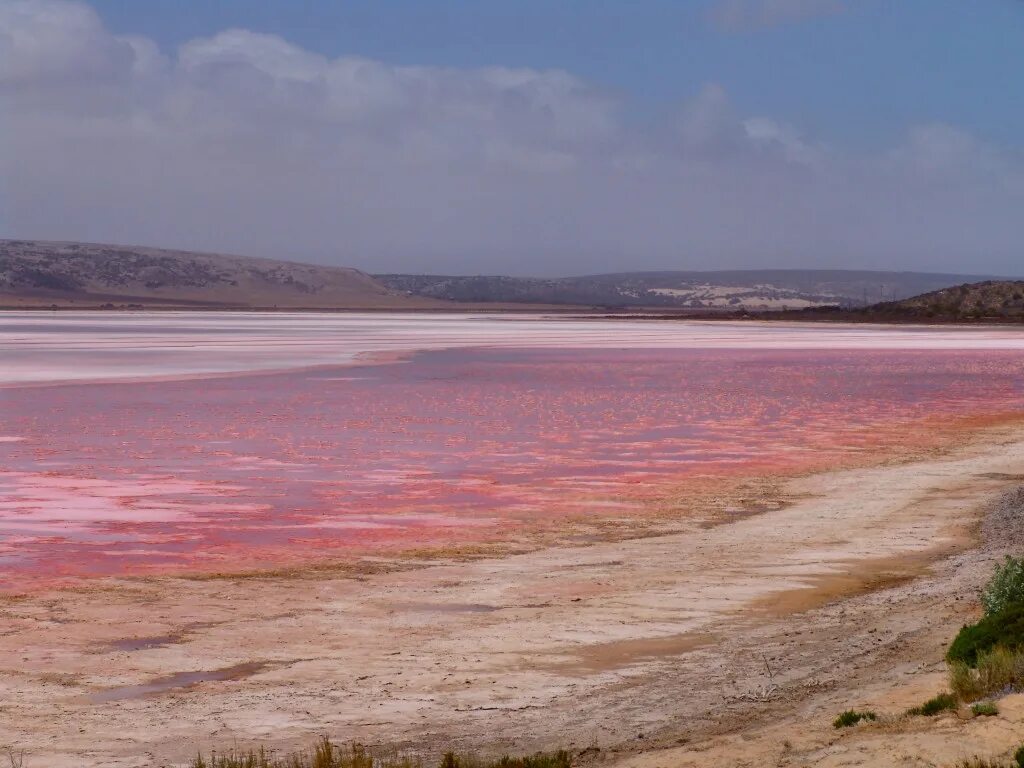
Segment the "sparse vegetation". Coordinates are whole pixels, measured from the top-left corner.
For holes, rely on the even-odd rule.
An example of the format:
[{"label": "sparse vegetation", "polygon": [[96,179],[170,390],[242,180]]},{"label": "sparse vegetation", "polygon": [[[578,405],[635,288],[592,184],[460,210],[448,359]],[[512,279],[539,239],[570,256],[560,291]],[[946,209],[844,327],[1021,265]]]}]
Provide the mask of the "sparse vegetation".
[{"label": "sparse vegetation", "polygon": [[977,623],[964,626],[957,635],[947,652],[946,659],[949,663],[962,662],[972,667],[976,666],[979,656],[997,646],[1010,650],[1024,649],[1024,604],[1016,603],[1005,607],[995,613],[986,615]]},{"label": "sparse vegetation", "polygon": [[958,704],[957,697],[948,692],[943,692],[928,700],[918,707],[914,707],[908,710],[906,714],[913,716],[926,716],[930,717],[935,716],[944,711],[957,709]]},{"label": "sparse vegetation", "polygon": [[1019,607],[1024,603],[1024,560],[1007,556],[1003,563],[996,566],[994,574],[983,590],[981,598],[987,616],[997,614],[1014,606]]},{"label": "sparse vegetation", "polygon": [[995,703],[991,702],[978,702],[971,706],[971,711],[974,716],[995,716],[999,714],[999,710]]},{"label": "sparse vegetation", "polygon": [[1009,692],[1024,686],[1024,650],[1011,650],[998,645],[990,651],[980,654],[974,666],[958,661],[950,664],[950,686],[954,693],[963,701],[974,701],[985,696]]},{"label": "sparse vegetation", "polygon": [[956,768],[1008,768],[1008,764],[998,761],[975,757],[959,762]]},{"label": "sparse vegetation", "polygon": [[833,727],[837,729],[854,726],[863,721],[875,721],[877,717],[873,711],[868,710],[864,711],[846,710],[836,717],[833,723]]},{"label": "sparse vegetation", "polygon": [[[190,768],[422,768],[423,764],[418,758],[396,752],[372,752],[359,744],[337,745],[324,737],[309,750],[285,755],[277,755],[262,748],[243,751],[233,750],[223,754],[198,755],[190,764]],[[516,757],[505,756],[495,759],[485,759],[475,755],[449,751],[440,759],[439,768],[571,768],[572,760],[569,752],[561,750],[551,753],[538,753],[530,756]]]},{"label": "sparse vegetation", "polygon": [[986,613],[978,623],[964,626],[957,635],[946,654],[949,670],[950,689],[960,700],[970,702],[986,696],[1008,692],[1024,686],[1024,560],[1007,556],[1001,564],[997,565],[992,577],[982,590],[981,597]]}]

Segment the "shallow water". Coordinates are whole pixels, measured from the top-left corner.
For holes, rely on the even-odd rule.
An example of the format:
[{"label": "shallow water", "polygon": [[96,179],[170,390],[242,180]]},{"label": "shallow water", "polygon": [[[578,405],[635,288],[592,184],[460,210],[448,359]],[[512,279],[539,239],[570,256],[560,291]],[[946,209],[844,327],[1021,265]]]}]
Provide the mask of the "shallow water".
[{"label": "shallow water", "polygon": [[181,672],[153,679],[146,683],[105,689],[89,695],[89,702],[94,703],[102,703],[143,698],[158,695],[172,690],[189,688],[205,682],[240,680],[258,673],[267,667],[267,663],[257,662],[250,662],[214,670]]},{"label": "shallow water", "polygon": [[[682,482],[802,470],[866,457],[895,445],[921,446],[955,423],[1024,411],[1024,334],[1011,330],[899,329],[582,321],[324,316],[283,316],[207,315],[214,329],[203,329],[200,316],[58,316],[49,327],[48,318],[24,314],[0,319],[4,334],[17,326],[27,339],[10,379],[33,374],[64,379],[193,372],[218,360],[202,340],[221,333],[249,350],[224,364],[245,365],[250,358],[278,368],[290,334],[350,334],[352,347],[384,349],[382,341],[434,347],[446,344],[445,323],[464,335],[454,348],[420,351],[401,364],[365,364],[227,377],[28,386],[0,389],[0,586],[95,575],[258,568],[347,554],[492,541],[569,519],[631,518],[649,514]],[[155,326],[182,348],[152,369],[145,344]],[[291,362],[315,362],[304,350]],[[80,357],[92,361],[80,370],[71,361]]]}]

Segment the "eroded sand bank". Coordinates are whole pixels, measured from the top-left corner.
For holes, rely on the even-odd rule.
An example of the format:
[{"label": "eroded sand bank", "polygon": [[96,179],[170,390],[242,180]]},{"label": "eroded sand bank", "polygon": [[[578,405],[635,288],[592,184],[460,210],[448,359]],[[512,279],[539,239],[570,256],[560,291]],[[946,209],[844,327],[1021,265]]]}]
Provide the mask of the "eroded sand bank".
[{"label": "eroded sand bank", "polygon": [[[427,752],[452,743],[501,751],[593,744],[618,760],[638,751],[653,765],[702,765],[707,749],[724,749],[729,763],[760,759],[771,744],[796,743],[799,732],[825,733],[835,711],[869,698],[930,693],[939,681],[942,644],[972,612],[971,595],[997,553],[993,545],[977,548],[978,523],[987,505],[1024,477],[1024,430],[1007,425],[946,454],[884,466],[826,473],[788,481],[781,492],[791,502],[781,508],[709,526],[697,513],[689,529],[664,536],[548,548],[503,558],[432,563],[379,561],[362,576],[321,571],[254,578],[102,580],[86,588],[3,599],[0,641],[0,743],[26,749],[29,767],[174,765],[202,748],[260,741],[287,748],[326,732],[342,739],[407,743]],[[791,765],[813,764],[835,745],[826,740],[793,747]]]}]

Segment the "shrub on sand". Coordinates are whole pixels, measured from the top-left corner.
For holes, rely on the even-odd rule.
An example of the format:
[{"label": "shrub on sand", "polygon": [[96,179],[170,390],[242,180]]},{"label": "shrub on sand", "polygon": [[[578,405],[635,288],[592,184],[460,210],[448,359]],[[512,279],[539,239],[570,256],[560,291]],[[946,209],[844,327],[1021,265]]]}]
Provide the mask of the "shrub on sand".
[{"label": "shrub on sand", "polygon": [[1001,646],[997,646],[986,652],[981,653],[973,666],[961,661],[951,663],[949,669],[950,688],[959,699],[968,702],[987,696],[1007,692],[1024,687],[1024,650],[1011,650]]},{"label": "shrub on sand", "polygon": [[987,615],[975,624],[964,626],[957,635],[947,652],[946,659],[949,663],[962,662],[975,667],[979,655],[999,645],[1010,650],[1024,649],[1024,604],[1014,604],[994,614]]},{"label": "shrub on sand", "polygon": [[935,716],[944,711],[957,709],[957,699],[952,693],[944,692],[928,700],[921,705],[907,710],[907,715],[918,716]]},{"label": "shrub on sand", "polygon": [[996,566],[992,577],[983,589],[981,599],[987,615],[992,615],[1007,609],[1012,605],[1024,603],[1024,558],[1019,559],[1007,556],[1003,562]]},{"label": "shrub on sand", "polygon": [[974,716],[995,716],[999,714],[998,707],[992,702],[978,702],[971,706],[971,711]]},{"label": "shrub on sand", "polygon": [[846,710],[836,717],[833,723],[833,727],[837,729],[854,726],[863,720],[870,721],[876,720],[876,714],[872,711],[864,711]]}]

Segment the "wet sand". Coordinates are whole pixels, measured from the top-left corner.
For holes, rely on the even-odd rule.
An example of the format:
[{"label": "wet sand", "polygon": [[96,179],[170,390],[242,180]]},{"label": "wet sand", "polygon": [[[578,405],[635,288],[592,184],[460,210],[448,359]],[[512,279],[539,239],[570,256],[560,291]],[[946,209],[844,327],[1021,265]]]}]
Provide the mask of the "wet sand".
[{"label": "wet sand", "polygon": [[1013,425],[989,430],[965,446],[915,460],[793,478],[782,486],[788,505],[728,521],[694,519],[686,532],[577,546],[557,546],[508,557],[430,562],[380,560],[380,573],[346,574],[316,572],[217,579],[145,578],[99,580],[82,588],[35,593],[3,599],[0,742],[27,749],[34,764],[56,767],[174,765],[201,748],[263,741],[281,747],[304,744],[321,732],[371,743],[399,742],[430,752],[452,743],[498,751],[597,746],[614,760],[650,760],[645,765],[698,765],[709,748],[742,765],[744,745],[793,740],[813,723],[824,745],[808,742],[806,756],[831,748],[828,723],[838,710],[873,697],[919,695],[935,687],[942,646],[974,609],[970,596],[998,552],[978,543],[984,511],[1024,475],[1024,431]]}]

